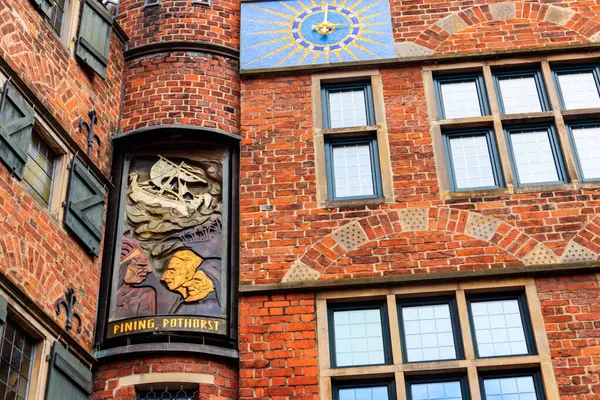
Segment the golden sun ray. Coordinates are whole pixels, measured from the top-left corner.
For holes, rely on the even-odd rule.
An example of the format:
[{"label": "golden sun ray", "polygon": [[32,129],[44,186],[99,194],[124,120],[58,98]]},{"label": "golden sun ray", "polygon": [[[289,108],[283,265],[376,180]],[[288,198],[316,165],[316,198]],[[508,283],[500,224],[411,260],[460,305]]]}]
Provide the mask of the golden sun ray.
[{"label": "golden sun ray", "polygon": [[358,36],[355,40],[379,45],[385,47],[390,47],[390,46],[384,43],[378,42],[378,41],[367,38],[360,36],[359,38]]},{"label": "golden sun ray", "polygon": [[336,49],[333,53],[337,56],[337,59],[341,62],[343,61],[340,53],[340,52],[339,48],[337,51]]},{"label": "golden sun ray", "polygon": [[363,17],[362,16],[362,21],[366,20],[367,19],[374,18],[382,15],[386,13],[384,12],[380,12],[378,13],[370,14]]},{"label": "golden sun ray", "polygon": [[347,7],[349,10],[353,10],[364,1],[362,0],[358,0],[354,2],[354,3]]},{"label": "golden sun ray", "polygon": [[266,23],[271,24],[284,26],[288,27],[291,26],[289,22],[284,22],[265,20],[261,20],[247,19],[245,20],[251,22]]},{"label": "golden sun ray", "polygon": [[316,62],[320,54],[319,52],[314,52],[314,56],[313,59],[312,64],[316,64]]},{"label": "golden sun ray", "polygon": [[286,56],[275,65],[277,67],[282,65],[288,60],[295,54],[301,50],[301,49],[302,48],[298,47],[295,49]]},{"label": "golden sun ray", "polygon": [[253,4],[249,4],[249,6],[260,10],[271,14],[276,15],[289,20],[294,20],[295,18],[295,16],[290,15],[282,13],[259,6]]},{"label": "golden sun ray", "polygon": [[280,4],[289,10],[296,14],[300,12],[300,10],[298,10],[292,7],[284,1],[280,1],[279,4]]},{"label": "golden sun ray", "polygon": [[325,60],[326,58],[325,62],[328,63],[330,62],[330,51],[325,51]]},{"label": "golden sun ray", "polygon": [[298,0],[298,4],[300,5],[303,10],[306,10],[310,7],[308,7],[304,4],[303,0]]},{"label": "golden sun ray", "polygon": [[295,42],[291,42],[276,49],[264,55],[249,62],[244,65],[244,67],[246,67],[256,62],[260,61],[264,59],[280,52],[296,44]]},{"label": "golden sun ray", "polygon": [[382,0],[379,1],[371,4],[355,12],[355,13],[357,16],[372,8],[377,6],[382,3]]},{"label": "golden sun ray", "polygon": [[[362,27],[370,27],[378,25],[384,25],[389,23],[386,21],[381,21],[379,22],[373,22],[369,23],[361,24]],[[364,20],[366,17],[362,19]]]},{"label": "golden sun ray", "polygon": [[352,45],[366,53],[374,57],[379,58],[381,58],[368,49],[363,46],[359,44],[355,41],[350,44],[351,45]]},{"label": "golden sun ray", "polygon": [[249,32],[249,34],[258,35],[266,34],[270,34],[285,33],[285,34],[289,33],[289,29],[282,29],[278,30],[269,30],[257,32]]},{"label": "golden sun ray", "polygon": [[288,35],[286,35],[286,36],[268,41],[264,42],[248,47],[249,49],[251,48],[255,48],[260,47],[271,44],[280,42],[286,40],[290,40],[290,36]]},{"label": "golden sun ray", "polygon": [[368,30],[362,30],[361,33],[362,34],[366,33],[371,34],[377,34],[375,35],[382,34],[386,34],[387,32],[380,31]]},{"label": "golden sun ray", "polygon": [[303,55],[302,55],[297,64],[298,65],[300,65],[306,58],[310,53],[311,51],[310,49],[306,48]]},{"label": "golden sun ray", "polygon": [[353,59],[358,61],[358,58],[354,52],[352,52],[352,50],[348,47],[350,46],[346,46],[344,49]]}]

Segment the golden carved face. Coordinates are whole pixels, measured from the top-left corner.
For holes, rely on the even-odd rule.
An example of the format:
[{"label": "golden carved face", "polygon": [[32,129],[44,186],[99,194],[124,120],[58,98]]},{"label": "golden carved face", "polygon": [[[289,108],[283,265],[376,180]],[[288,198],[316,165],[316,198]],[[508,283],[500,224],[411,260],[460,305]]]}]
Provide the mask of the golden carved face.
[{"label": "golden carved face", "polygon": [[174,291],[182,287],[183,284],[191,280],[197,268],[202,263],[203,259],[190,250],[182,250],[174,253],[169,262],[166,270],[163,274],[160,280],[164,282],[170,290]]},{"label": "golden carved face", "polygon": [[192,302],[204,299],[212,292],[215,290],[213,282],[207,276],[204,271],[200,270],[196,272],[191,280],[182,285],[188,289],[188,296],[185,300],[185,302]]},{"label": "golden carved face", "polygon": [[146,278],[148,274],[152,272],[152,268],[148,259],[143,253],[140,248],[136,248],[134,251],[121,261],[121,265],[122,264],[129,262],[126,268],[127,268],[125,272],[124,281],[129,284],[134,284],[143,282]]}]

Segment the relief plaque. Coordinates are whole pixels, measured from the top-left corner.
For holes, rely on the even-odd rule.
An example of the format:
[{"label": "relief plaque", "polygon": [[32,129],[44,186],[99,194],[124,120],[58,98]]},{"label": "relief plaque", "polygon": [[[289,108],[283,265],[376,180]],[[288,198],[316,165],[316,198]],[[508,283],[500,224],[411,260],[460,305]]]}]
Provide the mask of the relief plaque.
[{"label": "relief plaque", "polygon": [[139,333],[171,331],[200,332],[227,335],[227,314],[228,282],[226,224],[224,213],[224,167],[227,157],[227,150],[202,150],[196,154],[168,153],[132,157],[128,164],[119,236],[113,271],[110,310],[107,329],[107,339]]}]

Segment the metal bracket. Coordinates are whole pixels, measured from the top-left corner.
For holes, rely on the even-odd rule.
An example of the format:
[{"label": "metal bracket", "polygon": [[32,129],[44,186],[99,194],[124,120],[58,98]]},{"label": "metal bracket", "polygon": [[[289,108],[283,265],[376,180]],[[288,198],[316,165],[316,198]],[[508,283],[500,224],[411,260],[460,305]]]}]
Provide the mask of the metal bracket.
[{"label": "metal bracket", "polygon": [[82,321],[78,313],[73,310],[74,305],[76,302],[76,298],[73,288],[69,288],[66,292],[65,299],[58,299],[56,307],[56,316],[60,315],[61,309],[61,305],[63,305],[67,313],[66,326],[65,328],[67,332],[71,330],[72,326],[72,322],[73,318],[76,318],[79,324],[76,332],[81,333],[82,328],[81,325]]},{"label": "metal bracket", "polygon": [[91,154],[92,150],[94,141],[98,142],[98,148],[97,153],[100,157],[100,149],[102,145],[100,138],[97,134],[94,133],[94,128],[97,121],[97,117],[96,113],[94,109],[93,109],[88,112],[88,114],[90,121],[89,123],[82,119],[79,126],[80,132],[84,133],[83,132],[83,127],[86,127],[88,132],[87,138],[88,146],[87,152],[88,158]]}]

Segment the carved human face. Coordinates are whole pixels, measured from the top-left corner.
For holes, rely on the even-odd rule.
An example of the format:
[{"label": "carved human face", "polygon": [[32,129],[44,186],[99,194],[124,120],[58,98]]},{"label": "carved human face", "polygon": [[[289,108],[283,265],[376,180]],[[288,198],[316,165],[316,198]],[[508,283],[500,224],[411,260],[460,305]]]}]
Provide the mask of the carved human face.
[{"label": "carved human face", "polygon": [[187,302],[192,302],[204,299],[212,292],[215,290],[213,282],[209,279],[205,272],[200,270],[196,272],[191,280],[182,285],[188,289],[188,297],[184,300]]},{"label": "carved human face", "polygon": [[122,263],[128,263],[125,273],[124,281],[129,284],[135,284],[143,282],[147,278],[148,274],[152,272],[152,268],[148,259],[139,248],[138,248],[127,257]]}]

